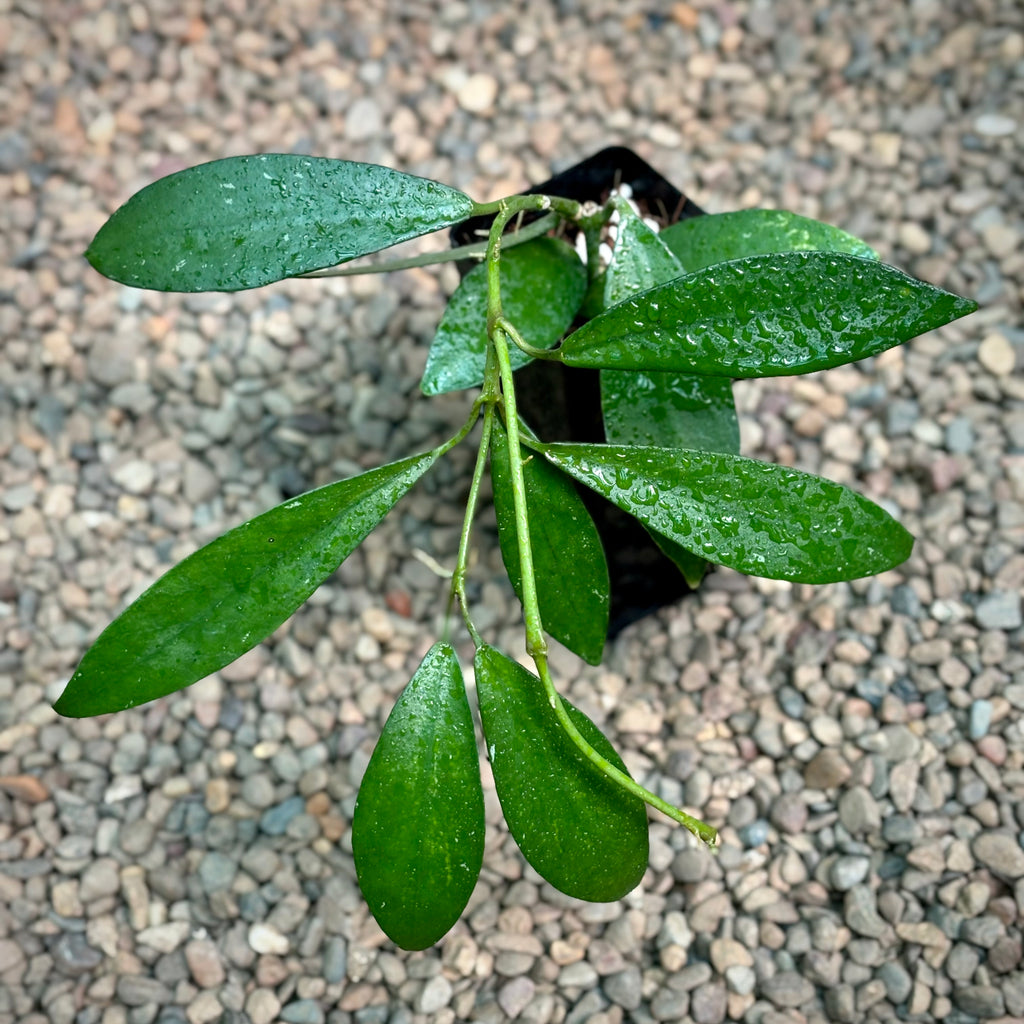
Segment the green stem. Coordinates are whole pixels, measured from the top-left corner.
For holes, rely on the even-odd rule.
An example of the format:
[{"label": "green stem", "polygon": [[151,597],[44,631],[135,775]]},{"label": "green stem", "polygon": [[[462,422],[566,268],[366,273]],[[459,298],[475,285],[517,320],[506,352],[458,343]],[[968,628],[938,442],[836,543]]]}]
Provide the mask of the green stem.
[{"label": "green stem", "polygon": [[527,343],[512,323],[503,315],[499,315],[496,321],[496,326],[504,332],[520,350],[533,358],[551,359],[555,356],[550,350],[538,348]]},{"label": "green stem", "polygon": [[[508,348],[508,337],[530,354],[541,351],[528,346],[502,313],[500,290],[500,249],[503,230],[509,218],[519,211],[518,204],[509,203],[500,207],[492,225],[487,256],[488,278],[488,324],[491,350],[497,362],[508,445],[516,530],[520,560],[521,592],[526,633],[526,647],[536,665],[550,704],[562,728],[584,756],[609,778],[626,791],[643,800],[686,828],[703,842],[714,843],[718,837],[715,829],[672,805],[640,785],[596,751],[579,732],[569,716],[552,680],[547,661],[547,647],[539,608],[532,554],[514,383]],[[588,237],[588,247],[597,243],[596,216]]]},{"label": "green stem", "polygon": [[579,732],[566,710],[563,702],[555,687],[548,668],[546,656],[535,656],[534,660],[550,704],[561,726],[578,748],[598,769],[624,789],[657,809],[684,827],[703,842],[713,845],[717,840],[717,830],[669,803],[639,784],[596,751]]},{"label": "green stem", "polygon": [[487,261],[488,293],[488,331],[492,350],[496,359],[501,383],[501,398],[507,435],[516,532],[519,551],[521,586],[527,651],[534,657],[546,655],[547,647],[538,602],[519,436],[515,391],[501,303],[500,280],[500,256],[503,231],[510,218],[525,209],[547,209],[554,201],[546,197],[531,197],[523,196],[503,203],[492,224],[489,239]]},{"label": "green stem", "polygon": [[[487,250],[487,241],[480,241],[466,244],[452,249],[368,264],[348,264],[296,276],[304,278],[340,277],[393,272],[417,267],[435,265],[473,258],[484,258]],[[523,244],[545,234],[559,222],[558,214],[551,213],[519,229],[504,239],[505,248],[510,248]]]},{"label": "green stem", "polygon": [[[446,618],[450,617],[453,602],[457,597],[465,624],[476,646],[480,646],[483,641],[470,616],[465,591],[465,583],[468,567],[469,543],[479,497],[480,488],[487,460],[494,414],[494,403],[486,403],[484,407],[483,428],[466,507],[455,569],[453,573]],[[473,407],[478,408],[481,402]]]}]

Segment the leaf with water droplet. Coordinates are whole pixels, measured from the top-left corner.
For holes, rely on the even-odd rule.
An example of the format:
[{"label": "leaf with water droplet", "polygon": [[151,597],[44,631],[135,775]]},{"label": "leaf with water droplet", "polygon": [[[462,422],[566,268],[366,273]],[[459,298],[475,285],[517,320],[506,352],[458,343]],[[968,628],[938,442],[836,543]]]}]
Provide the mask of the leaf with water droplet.
[{"label": "leaf with water droplet", "polygon": [[[646,868],[649,850],[646,808],[642,800],[617,785],[588,760],[560,726],[540,680],[528,670],[486,644],[476,650],[475,671],[481,718],[498,796],[509,829],[530,865],[561,893],[596,902],[614,901],[629,893],[640,882]],[[563,700],[573,724],[593,749],[624,772],[626,767],[607,739],[586,715]]]},{"label": "leaf with water droplet", "polygon": [[[609,623],[609,575],[605,554],[598,531],[572,481],[546,461],[531,454],[524,463],[523,470],[539,609],[545,631],[592,665],[600,664]],[[522,599],[522,584],[507,436],[501,423],[496,421],[492,433],[491,473],[501,553],[510,581],[517,595]]]},{"label": "leaf with water droplet", "polygon": [[320,586],[439,457],[435,449],[320,488],[282,504],[238,526],[192,554],[162,576],[104,630],[82,660],[54,707],[63,716],[84,717],[122,710],[170,694],[226,666],[272,633]]},{"label": "leaf with water droplet", "polygon": [[[603,370],[600,376],[605,433],[609,443],[692,448],[736,453],[739,449],[739,431],[730,379],[676,373]],[[605,296],[608,307],[683,275],[679,261],[665,246],[660,237],[627,207],[622,212],[616,243],[606,275]]]},{"label": "leaf with water droplet", "polygon": [[688,273],[724,262],[745,257],[797,251],[832,251],[877,260],[879,255],[863,241],[833,226],[782,210],[745,210],[690,218],[666,227],[660,234],[661,240],[674,254]]},{"label": "leaf with water droplet", "polygon": [[[553,347],[570,326],[581,304],[586,288],[586,271],[574,249],[562,240],[544,237],[503,250],[501,256],[501,295],[504,314],[529,344],[542,349]],[[487,343],[487,268],[482,263],[468,273],[450,299],[430,348],[421,385],[424,394],[432,395],[477,386],[483,381]],[[532,358],[510,344],[510,358],[513,369],[526,365]]]},{"label": "leaf with water droplet", "polygon": [[[807,473],[730,454],[657,448],[557,443],[537,446],[553,464],[593,489],[655,531],[714,562],[753,575],[805,583],[835,582],[880,573],[900,564],[909,557],[913,543],[911,535],[882,508],[844,486]],[[619,487],[614,472],[624,464],[632,468],[630,486]],[[649,498],[652,491],[658,499],[651,505]]]},{"label": "leaf with water droplet", "polygon": [[914,279],[889,266],[842,253],[808,252],[748,257],[701,270],[627,298],[566,337],[557,354],[567,366],[687,372],[724,377],[764,377],[811,372],[863,359],[974,311],[976,304]]},{"label": "leaf with water droplet", "polygon": [[378,924],[395,943],[405,950],[422,950],[438,941],[458,919],[470,898],[482,865],[485,825],[484,805],[474,725],[458,661],[450,643],[434,643],[390,713],[362,779],[354,812],[351,838],[356,870],[362,892]]},{"label": "leaf with water droplet", "polygon": [[178,292],[231,291],[254,287],[339,264],[460,222],[472,214],[474,203],[467,195],[440,183],[373,164],[289,154],[268,154],[234,157],[213,161],[166,176],[141,190],[116,211],[97,234],[85,255],[97,271],[112,279],[136,287]]},{"label": "leaf with water droplet", "polygon": [[[625,371],[604,369],[600,371],[601,399],[606,439],[613,444],[677,447],[738,453],[740,440],[731,379],[670,372]],[[606,278],[606,307],[684,274],[682,267],[657,234],[628,208],[620,211],[622,219]],[[647,530],[666,556],[677,565],[690,586],[696,588],[707,569],[707,561],[651,528]]]}]

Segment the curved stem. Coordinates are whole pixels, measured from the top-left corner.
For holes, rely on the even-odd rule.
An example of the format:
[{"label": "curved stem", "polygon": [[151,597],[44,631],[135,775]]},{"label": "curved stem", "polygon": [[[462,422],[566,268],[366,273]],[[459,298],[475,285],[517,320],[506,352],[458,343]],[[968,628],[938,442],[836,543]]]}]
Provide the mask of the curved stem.
[{"label": "curved stem", "polygon": [[[355,276],[365,274],[385,273],[423,266],[439,265],[445,263],[474,258],[484,258],[487,250],[487,241],[480,241],[466,244],[452,249],[374,263],[347,264],[340,266],[311,272],[296,276],[300,278],[318,278]],[[503,240],[506,248],[511,248],[525,243],[545,234],[559,222],[558,214],[551,213],[511,233]]]},{"label": "curved stem", "polygon": [[456,566],[453,574],[446,616],[450,617],[453,600],[458,599],[463,619],[475,645],[479,646],[483,641],[473,622],[469,613],[465,590],[465,581],[468,568],[469,543],[479,497],[479,492],[488,454],[494,413],[494,403],[488,403],[484,407],[483,429],[467,502],[459,546]]},{"label": "curved stem", "polygon": [[552,201],[547,197],[527,197],[523,196],[502,204],[491,227],[487,260],[488,286],[488,334],[497,364],[501,385],[501,398],[507,435],[516,532],[519,551],[521,588],[527,650],[533,657],[546,655],[547,649],[537,594],[520,446],[515,392],[507,340],[506,321],[502,313],[500,283],[500,258],[502,234],[509,219],[521,210],[533,208],[547,209]]},{"label": "curved stem", "polygon": [[717,840],[717,830],[664,800],[638,783],[596,751],[580,733],[565,709],[563,701],[555,688],[548,669],[546,657],[535,657],[533,657],[550,704],[561,726],[580,751],[603,773],[624,789],[657,809],[684,827],[703,842],[713,845]]},{"label": "curved stem", "polygon": [[540,614],[532,555],[520,443],[520,434],[513,377],[509,358],[508,337],[531,355],[541,351],[526,344],[517,331],[504,316],[501,309],[499,276],[501,233],[507,220],[515,211],[507,207],[500,210],[492,227],[488,255],[488,320],[491,348],[495,355],[501,380],[502,402],[509,449],[510,475],[520,560],[521,591],[528,652],[534,660],[550,704],[563,730],[586,758],[604,774],[626,791],[643,800],[686,828],[703,842],[714,843],[718,837],[715,829],[664,800],[640,785],[596,751],[581,734],[570,718],[552,680],[547,661],[547,647]]},{"label": "curved stem", "polygon": [[553,354],[550,350],[538,348],[527,343],[515,327],[503,314],[496,319],[496,324],[513,342],[518,348],[528,355],[534,358],[549,359],[553,358]]}]

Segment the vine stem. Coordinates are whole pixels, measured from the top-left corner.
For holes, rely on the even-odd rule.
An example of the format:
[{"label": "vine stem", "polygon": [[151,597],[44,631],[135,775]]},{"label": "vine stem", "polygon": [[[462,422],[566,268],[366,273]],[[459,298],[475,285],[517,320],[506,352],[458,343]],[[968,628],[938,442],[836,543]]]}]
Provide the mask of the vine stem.
[{"label": "vine stem", "polygon": [[[717,830],[667,802],[642,786],[596,751],[579,732],[569,716],[552,680],[547,661],[547,646],[539,607],[532,553],[514,382],[509,355],[508,337],[525,350],[531,349],[502,315],[500,289],[500,253],[502,233],[509,219],[525,207],[519,204],[532,200],[543,202],[547,197],[519,197],[501,204],[491,228],[487,253],[489,358],[490,384],[494,384],[494,361],[500,378],[502,404],[507,435],[516,529],[520,561],[521,586],[527,651],[533,659],[551,707],[565,733],[587,759],[604,774],[626,791],[649,804],[686,828],[700,840],[713,845],[717,838]],[[485,373],[485,392],[489,382]]]},{"label": "vine stem", "polygon": [[[494,414],[494,403],[487,403],[484,407],[483,429],[469,492],[459,546],[456,566],[453,574],[446,619],[450,618],[452,603],[457,597],[465,624],[475,645],[480,646],[483,641],[470,616],[465,590],[465,581],[468,568],[469,543],[479,497],[479,493],[488,454]],[[478,401],[473,407],[477,411],[482,401]]]},{"label": "vine stem", "polygon": [[[367,264],[345,265],[311,272],[296,276],[303,278],[341,277],[390,272],[475,258],[484,259],[487,251],[487,241],[480,241],[466,244],[455,248],[438,252],[423,253],[413,256]],[[559,222],[557,214],[551,213],[519,229],[505,239],[505,248],[518,246],[543,235]]]}]

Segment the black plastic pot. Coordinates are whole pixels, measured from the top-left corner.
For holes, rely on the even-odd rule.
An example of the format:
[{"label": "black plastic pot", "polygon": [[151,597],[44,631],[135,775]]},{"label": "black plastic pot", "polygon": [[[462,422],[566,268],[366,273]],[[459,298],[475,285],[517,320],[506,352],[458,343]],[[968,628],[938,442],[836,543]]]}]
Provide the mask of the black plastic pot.
[{"label": "black plastic pot", "polygon": [[[608,560],[611,586],[611,607],[609,637],[613,637],[629,624],[680,598],[690,590],[677,567],[659,549],[641,525],[633,518],[585,487],[579,490],[600,532]],[[517,372],[517,399],[521,414],[544,440],[604,443],[598,370],[565,367],[558,363],[537,360]],[[526,191],[560,196],[580,201],[604,202],[613,188],[626,182],[641,210],[665,225],[705,213],[635,153],[624,147],[609,147],[541,184]],[[479,216],[452,228],[452,245],[462,245],[483,238],[493,218]]]}]

